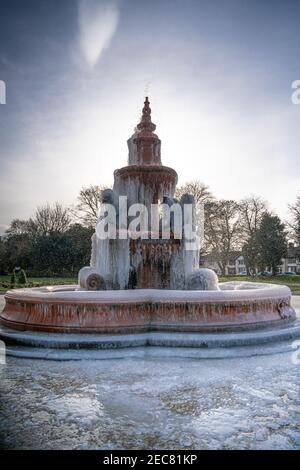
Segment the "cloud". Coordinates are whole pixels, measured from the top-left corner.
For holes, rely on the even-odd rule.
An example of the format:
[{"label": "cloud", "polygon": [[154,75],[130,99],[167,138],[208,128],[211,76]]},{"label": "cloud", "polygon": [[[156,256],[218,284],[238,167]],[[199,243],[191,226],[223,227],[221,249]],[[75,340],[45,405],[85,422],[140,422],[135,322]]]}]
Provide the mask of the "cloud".
[{"label": "cloud", "polygon": [[4,235],[6,231],[9,227],[8,225],[0,224],[0,237]]},{"label": "cloud", "polygon": [[117,28],[119,17],[118,0],[80,0],[79,5],[79,45],[84,58],[91,67],[95,66],[104,50],[108,48]]}]

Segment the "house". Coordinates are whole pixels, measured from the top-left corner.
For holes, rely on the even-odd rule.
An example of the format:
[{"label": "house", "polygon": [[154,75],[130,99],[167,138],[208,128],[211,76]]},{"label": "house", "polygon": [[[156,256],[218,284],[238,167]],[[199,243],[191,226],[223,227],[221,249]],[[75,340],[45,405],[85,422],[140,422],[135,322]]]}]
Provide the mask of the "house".
[{"label": "house", "polygon": [[[246,274],[246,267],[244,258],[241,252],[236,251],[231,253],[228,264],[225,269],[226,275],[239,275]],[[210,254],[203,256],[200,255],[200,266],[212,269],[219,275],[222,274],[219,266],[216,260]]]},{"label": "house", "polygon": [[290,243],[288,244],[287,253],[287,257],[282,260],[282,263],[278,268],[279,273],[283,273],[287,272],[291,273],[300,274],[300,247],[294,245],[294,243]]},{"label": "house", "polygon": [[244,257],[241,253],[242,252],[233,252],[230,257],[229,262],[226,268],[226,274],[229,275],[240,275],[245,274],[247,273],[246,268]]},{"label": "house", "polygon": [[[288,272],[291,273],[300,274],[300,247],[295,246],[293,243],[289,243],[288,245],[286,258],[282,259],[281,263],[278,267],[278,273],[280,274]],[[230,254],[230,258],[225,270],[227,275],[243,275],[247,273],[246,265],[243,254],[239,251],[235,251]],[[219,275],[221,275],[221,271],[216,259],[213,258],[212,255],[207,255],[200,257],[200,266],[212,269]]]}]

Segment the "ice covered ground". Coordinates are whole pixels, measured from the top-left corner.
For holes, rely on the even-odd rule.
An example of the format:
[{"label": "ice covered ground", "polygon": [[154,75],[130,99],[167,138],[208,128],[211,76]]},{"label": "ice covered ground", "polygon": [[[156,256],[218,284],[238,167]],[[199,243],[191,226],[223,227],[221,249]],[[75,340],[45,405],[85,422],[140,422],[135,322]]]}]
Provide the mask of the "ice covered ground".
[{"label": "ice covered ground", "polygon": [[128,359],[99,361],[57,362],[8,358],[6,366],[0,364],[0,436],[2,448],[43,449],[135,449],[139,448],[170,449],[174,448],[189,449],[300,449],[300,366],[292,363],[290,353],[241,359],[202,360],[172,359]]}]

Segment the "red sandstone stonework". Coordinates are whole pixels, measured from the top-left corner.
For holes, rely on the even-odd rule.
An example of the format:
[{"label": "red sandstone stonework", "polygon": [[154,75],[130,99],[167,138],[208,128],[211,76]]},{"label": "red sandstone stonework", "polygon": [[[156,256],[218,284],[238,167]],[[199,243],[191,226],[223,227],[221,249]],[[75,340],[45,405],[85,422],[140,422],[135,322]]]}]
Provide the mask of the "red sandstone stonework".
[{"label": "red sandstone stonework", "polygon": [[74,291],[74,296],[69,299],[62,299],[54,298],[37,290],[33,291],[32,297],[23,295],[24,290],[9,292],[6,296],[6,306],[0,317],[2,325],[21,330],[33,330],[53,332],[59,332],[122,333],[157,330],[168,331],[191,331],[230,330],[238,328],[250,328],[285,322],[294,319],[294,312],[290,305],[290,296],[283,293],[250,300],[245,300],[230,298],[235,291],[228,291],[229,297],[227,301],[222,298],[210,301],[205,299],[178,300],[171,301],[165,298],[149,300],[146,295],[144,302],[136,298],[126,300],[101,298],[81,299]]}]

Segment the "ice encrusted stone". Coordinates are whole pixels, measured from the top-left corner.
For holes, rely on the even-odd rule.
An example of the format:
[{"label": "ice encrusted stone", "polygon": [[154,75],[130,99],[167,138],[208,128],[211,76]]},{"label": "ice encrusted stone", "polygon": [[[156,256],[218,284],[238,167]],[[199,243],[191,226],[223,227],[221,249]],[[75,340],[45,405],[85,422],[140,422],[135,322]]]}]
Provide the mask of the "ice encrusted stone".
[{"label": "ice encrusted stone", "polygon": [[218,277],[214,271],[206,268],[201,268],[196,270],[191,274],[188,277],[186,281],[186,290],[219,290],[218,281]]}]

